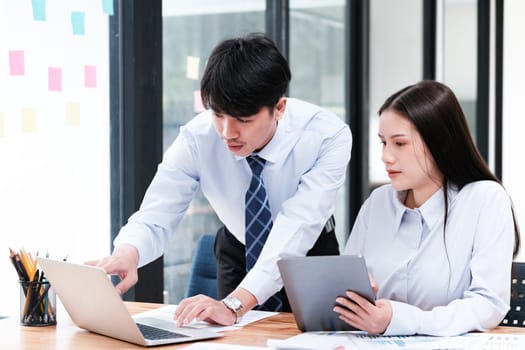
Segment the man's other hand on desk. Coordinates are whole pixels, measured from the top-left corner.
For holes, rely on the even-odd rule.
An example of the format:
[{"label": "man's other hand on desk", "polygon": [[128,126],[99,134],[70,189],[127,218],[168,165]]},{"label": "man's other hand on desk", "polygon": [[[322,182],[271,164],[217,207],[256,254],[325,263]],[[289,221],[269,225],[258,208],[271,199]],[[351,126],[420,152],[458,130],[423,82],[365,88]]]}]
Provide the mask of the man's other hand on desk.
[{"label": "man's other hand on desk", "polygon": [[138,250],[132,245],[123,244],[116,246],[111,256],[108,256],[98,260],[87,261],[85,264],[102,268],[107,274],[114,275],[118,275],[122,281],[115,286],[120,295],[124,293],[137,283],[138,279],[138,273],[137,269],[139,258]]},{"label": "man's other hand on desk", "polygon": [[[177,321],[177,326],[180,327],[193,321],[194,319],[198,321],[203,321],[227,326],[232,325],[237,321],[237,315],[222,302],[204,295],[192,296],[181,301],[176,309],[174,317]],[[242,306],[240,313],[243,315],[257,305],[257,301],[254,295],[242,288],[238,288],[229,295],[239,300]]]},{"label": "man's other hand on desk", "polygon": [[179,327],[191,323],[194,319],[198,321],[203,321],[211,323],[216,323],[222,325],[231,325],[236,322],[236,315],[221,302],[204,295],[197,295],[181,301],[176,310],[174,316],[177,321],[177,326]]}]

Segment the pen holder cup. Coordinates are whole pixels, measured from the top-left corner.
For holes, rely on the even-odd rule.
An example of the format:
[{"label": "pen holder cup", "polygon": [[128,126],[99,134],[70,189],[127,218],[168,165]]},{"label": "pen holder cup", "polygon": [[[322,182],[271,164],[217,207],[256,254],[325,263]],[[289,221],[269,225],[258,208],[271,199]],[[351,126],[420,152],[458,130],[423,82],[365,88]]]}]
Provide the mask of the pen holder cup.
[{"label": "pen holder cup", "polygon": [[43,326],[56,325],[56,294],[48,281],[20,281],[20,324],[26,326]]}]

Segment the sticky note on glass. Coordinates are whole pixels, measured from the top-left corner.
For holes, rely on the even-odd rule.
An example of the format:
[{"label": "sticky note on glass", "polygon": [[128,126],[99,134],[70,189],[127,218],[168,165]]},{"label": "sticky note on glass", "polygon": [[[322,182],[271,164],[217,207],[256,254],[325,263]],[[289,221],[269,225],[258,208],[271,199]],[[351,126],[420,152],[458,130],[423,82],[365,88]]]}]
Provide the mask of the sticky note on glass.
[{"label": "sticky note on glass", "polygon": [[66,125],[70,127],[76,127],[80,126],[80,104],[76,102],[68,102],[66,105]]},{"label": "sticky note on glass", "polygon": [[102,0],[102,6],[103,12],[109,15],[114,15],[114,1],[112,0]]},{"label": "sticky note on glass", "polygon": [[0,112],[0,138],[4,137],[5,135],[5,114]]},{"label": "sticky note on glass", "polygon": [[199,57],[191,56],[187,56],[187,60],[186,75],[187,78],[193,80],[198,80],[199,78],[199,69],[200,59]]},{"label": "sticky note on glass", "polygon": [[71,19],[73,34],[76,35],[84,35],[85,33],[85,13],[83,12],[72,12],[71,15]]},{"label": "sticky note on glass", "polygon": [[22,111],[22,117],[21,126],[22,132],[36,132],[37,130],[37,114],[35,110],[31,108],[24,108]]},{"label": "sticky note on glass", "polygon": [[32,0],[32,5],[33,17],[35,21],[45,21],[46,19],[46,0]]},{"label": "sticky note on glass", "polygon": [[85,88],[96,88],[97,86],[96,71],[96,66],[90,65],[85,65],[84,68],[84,72]]},{"label": "sticky note on glass", "polygon": [[51,91],[61,91],[62,89],[62,68],[50,67],[48,69],[48,90]]},{"label": "sticky note on glass", "polygon": [[200,90],[197,90],[193,92],[193,101],[194,113],[199,113],[205,111],[205,108],[202,102],[201,94]]},{"label": "sticky note on glass", "polygon": [[9,53],[9,57],[10,75],[24,75],[25,73],[24,52],[23,50],[10,50]]}]

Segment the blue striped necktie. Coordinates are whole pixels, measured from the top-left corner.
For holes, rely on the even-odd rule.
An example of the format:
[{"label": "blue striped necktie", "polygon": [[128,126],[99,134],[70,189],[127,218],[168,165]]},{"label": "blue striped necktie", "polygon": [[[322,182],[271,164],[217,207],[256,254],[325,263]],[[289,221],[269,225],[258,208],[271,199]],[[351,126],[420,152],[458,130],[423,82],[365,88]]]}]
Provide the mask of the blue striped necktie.
[{"label": "blue striped necktie", "polygon": [[[252,171],[252,176],[250,184],[245,197],[245,221],[246,259],[246,270],[249,271],[254,265],[265,243],[273,224],[267,195],[261,174],[265,164],[265,160],[257,155],[253,155],[246,158],[249,165]],[[261,310],[278,311],[282,310],[282,304],[279,291],[258,308]]]}]

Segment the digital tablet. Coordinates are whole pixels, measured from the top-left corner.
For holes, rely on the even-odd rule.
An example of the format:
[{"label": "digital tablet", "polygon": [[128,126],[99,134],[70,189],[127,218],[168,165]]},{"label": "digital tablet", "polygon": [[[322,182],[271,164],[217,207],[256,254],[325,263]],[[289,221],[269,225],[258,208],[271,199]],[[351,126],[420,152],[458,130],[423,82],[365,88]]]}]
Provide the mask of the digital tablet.
[{"label": "digital tablet", "polygon": [[373,302],[375,298],[371,286],[364,258],[356,255],[341,255],[339,256],[310,256],[282,258],[277,262],[288,299],[298,327],[302,331],[339,331],[356,330],[354,328],[338,318],[338,314],[333,311],[337,296],[344,296],[347,290],[353,291]]}]

